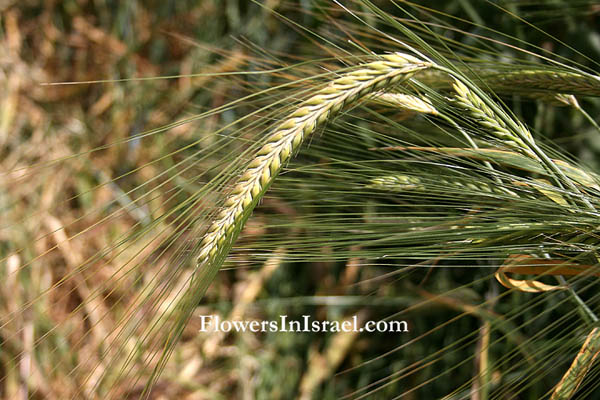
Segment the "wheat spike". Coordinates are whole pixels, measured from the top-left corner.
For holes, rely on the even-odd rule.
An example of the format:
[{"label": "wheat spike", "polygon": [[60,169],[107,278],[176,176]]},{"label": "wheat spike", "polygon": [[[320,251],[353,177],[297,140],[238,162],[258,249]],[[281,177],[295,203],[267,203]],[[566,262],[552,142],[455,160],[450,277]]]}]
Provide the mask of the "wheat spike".
[{"label": "wheat spike", "polygon": [[451,179],[440,177],[434,182],[429,183],[430,186],[419,177],[399,174],[382,176],[371,179],[367,187],[395,192],[403,192],[409,190],[423,191],[427,192],[431,191],[433,185],[438,188],[453,188],[457,190],[469,189],[470,193],[474,192],[478,192],[484,195],[491,195],[493,194],[518,198],[535,198],[524,193],[519,194],[505,187],[494,185],[490,183],[471,181],[457,178]]},{"label": "wheat spike", "polygon": [[[480,125],[488,129],[492,135],[503,141],[508,146],[533,158],[537,158],[526,143],[517,135],[513,133],[503,120],[497,116],[495,112],[476,94],[460,81],[456,80],[453,86],[456,93],[455,99],[457,104],[461,107],[465,108],[472,117],[477,120]],[[533,141],[531,134],[527,128],[519,122],[516,122],[523,136]]]},{"label": "wheat spike", "polygon": [[546,70],[520,70],[504,72],[483,74],[483,78],[494,90],[519,92],[536,91],[550,93],[554,93],[558,92],[562,93],[595,96],[600,96],[600,78],[596,76],[583,74],[575,72]]},{"label": "wheat spike", "polygon": [[336,79],[300,105],[289,117],[276,127],[256,156],[248,165],[246,170],[238,180],[225,202],[224,207],[208,229],[202,242],[197,261],[199,265],[213,261],[219,256],[221,250],[234,240],[246,216],[251,212],[275,178],[285,162],[289,160],[305,139],[311,135],[316,129],[345,107],[376,91],[381,91],[407,79],[417,72],[430,67],[431,64],[401,53],[380,56],[380,60],[364,64]]},{"label": "wheat spike", "polygon": [[[479,83],[482,89],[499,94],[507,95],[518,94],[525,97],[551,101],[555,93],[561,93],[582,96],[600,96],[600,77],[573,71],[565,71],[541,69],[528,69],[524,68],[513,71],[496,71],[471,64],[470,68],[461,71],[472,80]],[[435,70],[430,70],[420,76],[419,80],[426,85],[435,89],[448,90],[452,89],[453,80],[446,74]]]}]

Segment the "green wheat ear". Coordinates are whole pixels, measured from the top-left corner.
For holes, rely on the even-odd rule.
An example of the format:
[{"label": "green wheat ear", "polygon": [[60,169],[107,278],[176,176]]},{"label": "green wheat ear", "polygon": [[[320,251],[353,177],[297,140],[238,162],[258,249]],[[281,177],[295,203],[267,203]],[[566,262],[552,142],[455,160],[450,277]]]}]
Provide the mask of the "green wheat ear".
[{"label": "green wheat ear", "polygon": [[465,109],[474,119],[476,119],[479,125],[489,130],[491,134],[501,140],[508,146],[535,159],[536,156],[522,138],[526,138],[530,141],[533,141],[531,134],[527,128],[520,121],[515,121],[516,126],[520,131],[521,137],[510,130],[506,123],[475,93],[460,81],[456,80],[453,85],[456,94],[455,98],[458,105]]},{"label": "green wheat ear", "polygon": [[204,238],[200,244],[201,248],[197,260],[198,266],[211,263],[221,256],[235,239],[247,218],[278,174],[282,167],[300,147],[304,140],[327,121],[346,107],[375,92],[381,92],[409,78],[418,71],[429,68],[432,64],[405,54],[396,53],[388,55],[384,55],[377,61],[359,65],[349,72],[343,74],[300,105],[294,112],[274,129],[267,141],[248,165],[224,203],[224,207],[209,227]]}]

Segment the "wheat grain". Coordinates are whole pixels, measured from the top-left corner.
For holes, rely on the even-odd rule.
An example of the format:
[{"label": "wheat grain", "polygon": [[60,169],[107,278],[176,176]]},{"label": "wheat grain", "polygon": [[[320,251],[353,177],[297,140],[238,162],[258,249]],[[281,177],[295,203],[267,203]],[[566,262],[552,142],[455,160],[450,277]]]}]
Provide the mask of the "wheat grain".
[{"label": "wheat grain", "polygon": [[426,189],[425,185],[423,185],[422,180],[418,177],[397,174],[395,175],[391,175],[381,176],[371,179],[369,184],[365,187],[396,192],[400,192],[410,190],[425,191]]},{"label": "wheat grain", "polygon": [[209,227],[201,244],[197,261],[198,265],[214,261],[235,238],[245,219],[254,208],[279,172],[283,164],[288,161],[304,140],[340,110],[374,92],[384,90],[407,79],[417,72],[430,67],[431,64],[405,54],[397,53],[381,56],[380,60],[361,65],[336,79],[300,105],[298,109],[274,129],[267,141],[248,165],[246,170],[238,180],[216,219]]},{"label": "wheat grain", "polygon": [[388,105],[394,107],[398,107],[402,109],[411,112],[435,115],[439,114],[438,110],[434,107],[428,99],[410,95],[398,93],[377,92],[370,95],[370,98],[376,102]]}]

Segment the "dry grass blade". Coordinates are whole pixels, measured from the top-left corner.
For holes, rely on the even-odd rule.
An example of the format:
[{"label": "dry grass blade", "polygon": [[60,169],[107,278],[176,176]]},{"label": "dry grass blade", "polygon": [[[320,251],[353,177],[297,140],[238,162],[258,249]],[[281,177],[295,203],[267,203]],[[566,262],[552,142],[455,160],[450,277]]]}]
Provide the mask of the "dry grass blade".
[{"label": "dry grass blade", "polygon": [[568,288],[561,285],[548,285],[538,281],[529,279],[523,280],[509,278],[506,273],[528,274],[542,276],[547,275],[574,276],[572,275],[591,276],[596,276],[600,275],[594,271],[594,266],[574,264],[558,260],[539,259],[523,254],[512,254],[500,268],[495,273],[496,278],[501,284],[510,289],[515,289],[523,292],[536,293],[554,290],[562,290]]},{"label": "dry grass blade", "polygon": [[551,400],[564,400],[572,398],[578,388],[600,352],[600,329],[596,327],[588,335],[583,345],[570,367],[556,387],[552,395]]},{"label": "dry grass blade", "polygon": [[[314,398],[314,393],[321,383],[332,376],[338,366],[352,349],[360,334],[356,331],[346,332],[342,331],[337,333],[331,338],[331,342],[323,352],[319,353],[316,349],[312,349],[309,359],[309,365],[307,370],[304,374],[300,386],[299,400],[309,400]],[[368,312],[363,309],[355,316],[356,321],[359,326],[363,324],[367,318]],[[343,324],[348,323],[353,323],[352,318],[347,318],[339,323]]]},{"label": "dry grass blade", "polygon": [[303,141],[330,118],[345,107],[376,91],[382,90],[407,79],[418,71],[428,68],[430,64],[408,55],[397,53],[383,56],[381,60],[362,65],[334,80],[329,85],[307,100],[273,131],[266,143],[259,151],[256,157],[249,164],[246,171],[238,180],[217,218],[210,226],[201,244],[201,249],[197,260],[199,265],[212,262],[218,257],[221,249],[226,248],[236,236],[236,231],[261,198],[279,172],[282,166],[300,146]]}]

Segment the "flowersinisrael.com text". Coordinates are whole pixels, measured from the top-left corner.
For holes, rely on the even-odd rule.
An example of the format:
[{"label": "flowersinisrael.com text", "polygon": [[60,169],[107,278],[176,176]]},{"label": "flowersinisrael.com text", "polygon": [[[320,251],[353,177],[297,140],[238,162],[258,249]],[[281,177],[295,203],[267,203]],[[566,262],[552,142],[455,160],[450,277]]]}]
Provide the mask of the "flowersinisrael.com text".
[{"label": "flowersinisrael.com text", "polygon": [[310,315],[303,315],[300,320],[290,320],[287,315],[281,315],[278,320],[223,320],[217,315],[202,315],[200,331],[203,332],[228,332],[232,331],[243,332],[397,332],[404,333],[409,332],[407,321],[384,321],[386,320],[374,321],[370,320],[360,324],[356,315],[349,319],[342,321],[328,321],[312,320]]}]

